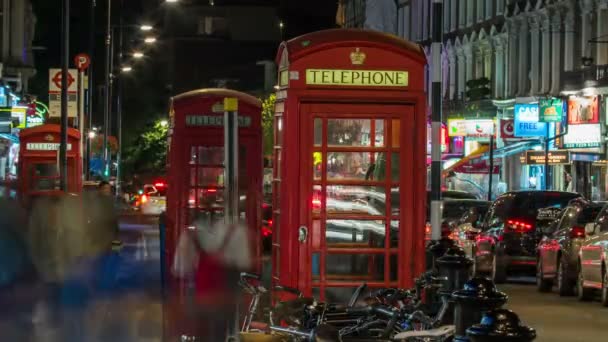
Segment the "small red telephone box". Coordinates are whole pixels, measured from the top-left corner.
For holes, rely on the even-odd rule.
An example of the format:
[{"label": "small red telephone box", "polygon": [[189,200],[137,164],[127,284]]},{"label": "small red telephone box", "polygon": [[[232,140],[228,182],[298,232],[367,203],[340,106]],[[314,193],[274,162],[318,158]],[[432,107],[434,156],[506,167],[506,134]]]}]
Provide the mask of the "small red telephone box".
[{"label": "small red telephone box", "polygon": [[413,278],[424,271],[424,232],[426,197],[426,100],[424,85],[426,60],[422,49],[418,46],[387,34],[361,30],[334,29],[308,34],[283,43],[278,50],[279,82],[275,112],[274,216],[273,283],[296,287],[322,300],[344,301],[362,281],[373,287],[413,286]]},{"label": "small red telephone box", "polygon": [[[18,179],[19,193],[22,203],[26,204],[30,196],[47,195],[54,195],[62,193],[60,186],[59,156],[60,136],[60,126],[55,124],[47,124],[21,130],[19,134],[20,142],[20,147],[18,165],[19,175]],[[80,145],[80,131],[68,127],[67,155],[68,159],[68,181],[67,188],[68,192],[79,193],[82,189],[82,169]]]}]

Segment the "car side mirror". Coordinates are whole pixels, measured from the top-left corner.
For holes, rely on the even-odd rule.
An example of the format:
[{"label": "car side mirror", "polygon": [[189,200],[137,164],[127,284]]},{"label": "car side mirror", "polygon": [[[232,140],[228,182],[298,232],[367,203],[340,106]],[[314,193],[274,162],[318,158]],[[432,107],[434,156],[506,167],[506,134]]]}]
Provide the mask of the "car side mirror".
[{"label": "car side mirror", "polygon": [[586,235],[594,235],[595,233],[595,223],[587,223],[585,226],[585,231]]}]

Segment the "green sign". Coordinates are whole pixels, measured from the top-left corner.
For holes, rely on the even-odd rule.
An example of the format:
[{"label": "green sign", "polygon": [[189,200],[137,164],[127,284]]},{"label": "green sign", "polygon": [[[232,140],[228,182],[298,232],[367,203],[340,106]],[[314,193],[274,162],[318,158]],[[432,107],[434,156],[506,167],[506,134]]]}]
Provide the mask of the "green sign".
[{"label": "green sign", "polygon": [[561,122],[563,114],[563,100],[556,98],[550,98],[546,99],[541,99],[539,102],[540,111],[539,116],[539,122]]}]

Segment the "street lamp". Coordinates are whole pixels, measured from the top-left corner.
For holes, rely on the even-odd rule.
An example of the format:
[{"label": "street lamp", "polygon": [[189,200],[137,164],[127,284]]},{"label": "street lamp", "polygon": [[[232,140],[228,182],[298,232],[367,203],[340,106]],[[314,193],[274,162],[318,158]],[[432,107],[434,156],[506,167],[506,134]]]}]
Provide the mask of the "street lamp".
[{"label": "street lamp", "polygon": [[140,30],[143,31],[150,31],[154,28],[150,25],[144,24],[140,26]]},{"label": "street lamp", "polygon": [[123,70],[121,71],[127,73],[132,71],[132,67],[130,66],[123,66],[121,70]]},{"label": "street lamp", "polygon": [[166,120],[161,120],[160,123],[160,125],[164,127],[168,126],[168,121]]},{"label": "street lamp", "polygon": [[148,44],[152,44],[156,42],[156,38],[154,37],[146,37],[144,40],[145,43]]},{"label": "street lamp", "polygon": [[89,139],[93,139],[95,138],[97,134],[96,131],[89,131],[88,135]]},{"label": "street lamp", "polygon": [[141,52],[137,51],[132,54],[133,58],[140,59],[144,57],[144,54]]},{"label": "street lamp", "polygon": [[177,0],[165,0],[165,2],[170,3],[176,3],[179,1]]}]

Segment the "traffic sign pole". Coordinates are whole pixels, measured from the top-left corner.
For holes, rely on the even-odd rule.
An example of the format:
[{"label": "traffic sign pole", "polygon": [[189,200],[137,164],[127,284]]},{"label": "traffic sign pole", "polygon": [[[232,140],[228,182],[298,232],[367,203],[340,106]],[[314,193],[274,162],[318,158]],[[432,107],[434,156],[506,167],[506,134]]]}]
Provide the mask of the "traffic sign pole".
[{"label": "traffic sign pole", "polygon": [[85,100],[84,83],[84,72],[88,67],[90,63],[90,57],[83,53],[76,55],[74,62],[79,71],[78,74],[78,78],[77,82],[78,86],[78,95],[77,99],[78,105],[78,125],[80,133],[80,150],[82,169],[83,173],[82,176],[84,181],[85,175],[84,150],[86,136],[84,132],[85,131],[84,118],[84,104]]},{"label": "traffic sign pole", "polygon": [[67,192],[68,188],[67,165],[67,147],[68,113],[68,106],[69,70],[68,72],[69,64],[69,23],[70,19],[69,15],[70,11],[70,0],[63,0],[62,27],[62,48],[61,99],[60,151],[59,152],[60,166],[60,190]]}]

